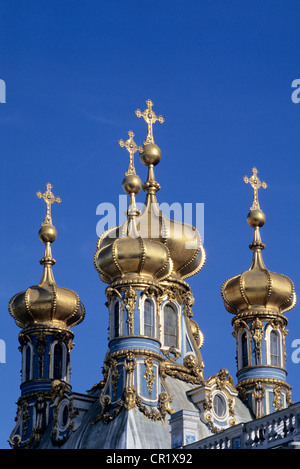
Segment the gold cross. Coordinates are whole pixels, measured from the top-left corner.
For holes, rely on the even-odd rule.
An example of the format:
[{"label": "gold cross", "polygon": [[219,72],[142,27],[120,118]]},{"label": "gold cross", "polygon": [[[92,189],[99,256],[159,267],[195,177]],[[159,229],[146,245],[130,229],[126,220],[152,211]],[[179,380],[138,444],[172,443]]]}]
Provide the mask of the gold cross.
[{"label": "gold cross", "polygon": [[249,179],[246,175],[243,179],[245,183],[250,183],[254,191],[253,202],[252,206],[250,207],[250,211],[256,210],[260,210],[260,208],[258,200],[258,190],[260,187],[267,188],[267,185],[265,181],[261,182],[257,175],[258,172],[256,168],[252,168],[252,175]]},{"label": "gold cross", "polygon": [[45,219],[43,223],[42,222],[42,226],[47,225],[52,225],[51,210],[51,206],[54,202],[58,203],[62,203],[60,197],[56,197],[51,191],[51,190],[53,186],[49,183],[47,183],[46,186],[47,190],[44,193],[38,192],[36,194],[38,198],[43,198],[43,199],[46,203],[47,206]]},{"label": "gold cross", "polygon": [[118,144],[122,147],[124,147],[128,150],[129,154],[129,164],[127,172],[125,174],[126,176],[134,174],[136,174],[135,170],[134,161],[134,153],[136,153],[136,151],[142,152],[142,147],[137,145],[133,140],[133,137],[136,135],[131,131],[128,132],[129,139],[128,139],[124,142],[123,140],[119,140]]},{"label": "gold cross", "polygon": [[160,115],[161,116],[156,116],[156,115],[152,109],[153,104],[151,100],[149,98],[146,102],[147,108],[142,113],[139,109],[135,111],[135,114],[139,117],[143,117],[146,122],[148,125],[148,132],[146,140],[143,144],[154,143],[153,132],[152,125],[158,120],[160,124],[164,122],[164,118]]}]

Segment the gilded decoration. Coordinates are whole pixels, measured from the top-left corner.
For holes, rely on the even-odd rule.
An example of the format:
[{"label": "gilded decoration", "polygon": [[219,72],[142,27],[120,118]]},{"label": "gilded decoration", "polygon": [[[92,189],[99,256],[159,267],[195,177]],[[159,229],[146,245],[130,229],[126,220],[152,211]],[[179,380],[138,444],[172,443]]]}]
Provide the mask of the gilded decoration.
[{"label": "gilded decoration", "polygon": [[256,352],[257,362],[259,363],[261,360],[261,342],[263,335],[263,325],[260,319],[257,318],[253,321],[252,326],[252,331],[253,338],[255,342],[256,348]]},{"label": "gilded decoration", "polygon": [[274,398],[273,405],[276,411],[283,409],[284,405],[283,399],[283,395],[281,386],[277,386],[274,390]]},{"label": "gilded decoration", "polygon": [[144,377],[146,380],[148,391],[150,396],[151,396],[155,379],[155,373],[153,369],[153,365],[154,363],[153,358],[146,358],[145,361],[145,368],[146,368],[145,372]]},{"label": "gilded decoration", "polygon": [[[46,399],[50,399],[50,394],[46,392],[34,392],[36,393],[31,393],[19,399],[17,405],[18,405],[16,419],[16,424],[10,436],[9,441],[10,446],[14,449],[22,447],[27,448],[33,448],[37,447],[44,432],[46,427]],[[29,426],[29,420],[32,418],[29,411],[29,402],[34,400],[35,416],[36,414],[35,422],[30,435],[27,437],[27,433]],[[18,432],[22,429],[21,433]]]},{"label": "gilded decoration", "polygon": [[256,407],[256,417],[262,416],[262,401],[265,396],[265,391],[266,387],[274,388],[274,394],[277,388],[275,399],[275,405],[280,405],[280,401],[279,397],[283,390],[285,391],[287,404],[288,406],[293,404],[291,396],[292,392],[292,388],[285,382],[277,379],[271,378],[257,379],[253,378],[244,380],[236,386],[240,397],[243,401],[247,401],[247,393],[253,390],[253,394],[256,400],[257,398]]},{"label": "gilded decoration", "polygon": [[110,358],[111,372],[111,379],[113,394],[114,397],[116,397],[117,391],[118,381],[120,377],[118,370],[118,363],[116,359]]},{"label": "gilded decoration", "polygon": [[[161,354],[145,349],[135,349],[133,350],[120,350],[109,355],[105,359],[103,367],[103,381],[98,385],[93,387],[94,390],[102,389],[98,401],[102,409],[96,418],[92,423],[95,424],[100,420],[105,423],[109,423],[120,413],[123,408],[129,410],[136,407],[148,418],[155,421],[159,420],[163,421],[168,413],[173,413],[171,406],[172,399],[166,383],[164,379],[167,374]],[[134,380],[134,373],[137,364],[136,357],[144,357],[145,371],[144,376],[150,396],[151,395],[155,378],[154,369],[154,358],[159,362],[159,376],[165,391],[159,393],[157,407],[144,405],[142,398],[138,395]],[[110,380],[113,381],[113,368],[116,368],[117,359],[123,359],[123,364],[126,375],[125,384],[122,397],[116,403],[112,404],[111,397],[107,392]],[[182,366],[183,370],[187,368]]]},{"label": "gilded decoration", "polygon": [[53,226],[52,220],[51,213],[51,205],[56,202],[57,203],[61,203],[61,198],[54,195],[50,190],[54,187],[49,183],[47,183],[46,186],[47,190],[45,192],[41,193],[40,191],[36,193],[37,197],[41,198],[45,201],[46,205],[46,214],[43,224],[42,222],[42,226],[47,225]]},{"label": "gilded decoration", "polygon": [[[72,421],[78,413],[78,411],[73,411],[73,402],[70,398],[70,393],[71,389],[69,385],[65,382],[60,380],[53,380],[51,387],[51,396],[53,411],[53,418],[51,436],[51,441],[54,446],[61,446],[68,439],[71,432],[74,428],[74,421]],[[61,422],[60,424],[59,414],[61,406],[68,406],[68,416],[67,421],[64,426],[64,428],[61,428]]]},{"label": "gilded decoration", "polygon": [[47,342],[47,338],[45,334],[41,333],[37,335],[36,343],[36,347],[38,355],[38,362],[39,378],[43,378],[44,359],[44,355],[46,348]]},{"label": "gilded decoration", "polygon": [[166,349],[162,349],[162,352],[166,358],[172,362],[175,362],[181,355],[179,351],[176,347],[172,346]]},{"label": "gilded decoration", "polygon": [[[235,398],[237,397],[238,393],[234,385],[234,382],[227,369],[221,369],[218,373],[204,381],[202,386],[198,388],[194,398],[199,402],[203,409],[202,414],[203,419],[213,433],[218,433],[224,429],[224,424],[231,426],[235,425],[237,422],[234,410],[235,402]],[[224,411],[223,415],[218,415],[214,408],[214,400],[219,394],[224,401]]]},{"label": "gilded decoration", "polygon": [[125,387],[124,390],[124,406],[126,410],[128,410],[133,409],[136,405],[136,389],[133,385],[132,387]]},{"label": "gilded decoration", "polygon": [[153,132],[153,125],[157,120],[160,124],[164,122],[164,118],[161,115],[157,116],[156,115],[152,109],[153,105],[152,101],[149,98],[146,102],[147,107],[142,113],[139,109],[135,111],[135,114],[139,117],[143,117],[146,122],[148,126],[148,130],[147,137],[144,143],[145,144],[150,144],[154,143]]},{"label": "gilded decoration", "polygon": [[265,188],[263,189],[267,188],[267,184],[263,181],[264,182],[261,182],[257,175],[258,174],[258,170],[254,167],[253,169],[252,167],[252,173],[251,177],[244,176],[244,178],[243,179],[245,183],[249,183],[253,189],[254,194],[253,195],[253,202],[251,208],[250,206],[250,211],[259,210],[260,210],[260,208],[258,198],[258,192],[257,192],[260,187]]},{"label": "gilded decoration", "polygon": [[133,325],[134,319],[134,311],[137,299],[137,295],[135,290],[130,286],[125,292],[125,296],[124,300],[128,314],[128,318],[127,320],[128,324],[129,334],[133,334],[133,330],[134,324]]}]

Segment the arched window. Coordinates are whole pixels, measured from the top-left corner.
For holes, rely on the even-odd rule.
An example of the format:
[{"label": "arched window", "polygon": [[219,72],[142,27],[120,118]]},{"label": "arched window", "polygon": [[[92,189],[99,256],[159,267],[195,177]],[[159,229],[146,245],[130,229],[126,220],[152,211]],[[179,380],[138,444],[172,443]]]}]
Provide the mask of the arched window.
[{"label": "arched window", "polygon": [[53,379],[63,379],[63,348],[61,343],[56,343],[54,347],[53,354]]},{"label": "arched window", "polygon": [[174,347],[178,347],[177,340],[177,313],[175,307],[171,304],[169,303],[165,305],[164,310],[164,345],[169,347],[174,346]]},{"label": "arched window", "polygon": [[120,305],[119,301],[117,301],[114,306],[114,336],[115,338],[119,337],[120,315]]},{"label": "arched window", "polygon": [[155,333],[154,334],[155,328],[154,305],[152,300],[146,299],[144,303],[144,335],[152,337],[154,337]]},{"label": "arched window", "polygon": [[279,336],[278,332],[273,330],[270,334],[270,351],[271,365],[274,366],[280,366],[280,349]]},{"label": "arched window", "polygon": [[24,381],[29,381],[31,378],[31,349],[29,345],[27,345],[25,351],[25,360],[24,373],[25,371]]},{"label": "arched window", "polygon": [[244,332],[241,337],[241,361],[242,367],[244,367],[248,366],[248,351],[247,340],[247,336],[246,332]]}]

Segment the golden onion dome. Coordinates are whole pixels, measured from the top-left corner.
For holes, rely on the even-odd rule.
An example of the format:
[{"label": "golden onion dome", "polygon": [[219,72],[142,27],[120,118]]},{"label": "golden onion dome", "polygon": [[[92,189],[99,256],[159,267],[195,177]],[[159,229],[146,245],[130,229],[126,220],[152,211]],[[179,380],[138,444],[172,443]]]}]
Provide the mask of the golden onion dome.
[{"label": "golden onion dome", "polygon": [[57,236],[56,228],[53,226],[50,211],[50,204],[54,201],[58,202],[60,199],[55,200],[50,198],[53,196],[50,190],[52,186],[47,183],[47,191],[42,195],[47,204],[47,214],[44,222],[39,232],[39,238],[45,245],[45,251],[44,256],[40,262],[44,267],[42,278],[38,285],[32,286],[24,291],[13,296],[9,303],[9,311],[18,326],[24,328],[34,325],[52,326],[57,328],[68,329],[84,320],[85,310],[76,292],[56,285],[53,274],[52,267],[56,261],[52,258],[51,245],[55,240]]},{"label": "golden onion dome", "polygon": [[230,312],[234,314],[245,313],[250,310],[258,312],[263,312],[267,310],[274,313],[283,313],[293,308],[296,303],[296,296],[293,282],[285,275],[273,272],[267,269],[262,258],[262,251],[265,247],[261,240],[259,229],[265,224],[265,215],[259,206],[257,196],[257,189],[260,187],[267,187],[266,183],[261,183],[257,177],[257,171],[254,167],[252,179],[244,177],[245,182],[249,182],[254,184],[254,201],[247,218],[248,223],[254,230],[254,238],[249,247],[253,252],[252,262],[249,269],[241,274],[233,277],[224,282],[221,289],[221,294],[224,301],[225,308]]},{"label": "golden onion dome", "polygon": [[120,284],[124,283],[159,281],[168,277],[172,270],[172,262],[167,247],[160,243],[150,240],[145,240],[141,237],[133,238],[130,236],[123,238],[116,238],[106,245],[106,240],[104,237],[98,244],[98,248],[94,257],[94,263],[102,282],[111,283],[116,281]]},{"label": "golden onion dome", "polygon": [[[130,155],[130,162],[126,177],[132,176],[134,183],[132,188],[125,177],[123,184],[123,188],[131,197],[130,203],[131,213],[125,223],[121,226],[108,230],[99,237],[97,244],[97,249],[94,259],[94,264],[99,273],[102,280],[109,283],[120,277],[128,276],[132,274],[152,277],[158,281],[168,278],[169,279],[182,280],[195,274],[200,271],[206,261],[206,256],[198,230],[192,226],[185,223],[172,220],[162,213],[156,198],[156,192],[161,188],[154,176],[154,167],[161,161],[161,150],[154,142],[152,128],[152,123],[156,121],[163,122],[162,116],[157,117],[152,110],[153,103],[149,100],[145,103],[149,106],[143,113],[136,111],[138,117],[143,116],[148,124],[148,135],[142,147],[138,147],[133,141],[133,132],[128,132],[129,138],[126,142],[119,141],[120,146],[126,147]],[[145,204],[141,212],[136,211],[135,206],[134,195],[138,193],[140,187],[137,181],[133,161],[133,154],[139,150],[141,162],[148,167],[148,177],[142,189],[147,193]],[[134,233],[134,241],[127,234]]]},{"label": "golden onion dome", "polygon": [[136,219],[139,215],[136,205],[135,196],[141,189],[141,182],[139,177],[136,173],[133,160],[133,156],[139,147],[133,142],[134,132],[128,131],[129,139],[125,142],[119,141],[120,146],[125,146],[130,155],[129,166],[122,184],[124,191],[130,195],[130,204],[127,212],[128,218],[124,225],[107,231],[98,239],[96,252],[94,256],[94,264],[102,281],[111,284],[115,282],[122,284],[159,281],[169,276],[172,270],[172,261],[167,247],[161,243],[151,239],[144,239],[139,235],[136,224]]}]

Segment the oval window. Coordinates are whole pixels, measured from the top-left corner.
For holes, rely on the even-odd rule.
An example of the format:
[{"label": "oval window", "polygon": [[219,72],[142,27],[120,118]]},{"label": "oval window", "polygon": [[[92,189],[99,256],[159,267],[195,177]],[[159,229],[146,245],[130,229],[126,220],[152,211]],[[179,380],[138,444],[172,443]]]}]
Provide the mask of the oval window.
[{"label": "oval window", "polygon": [[68,422],[69,416],[69,406],[67,402],[64,402],[60,405],[59,410],[58,423],[61,429],[64,429],[66,426]]},{"label": "oval window", "polygon": [[213,403],[213,407],[215,415],[220,418],[224,417],[226,413],[226,401],[222,394],[217,394],[214,396]]}]

